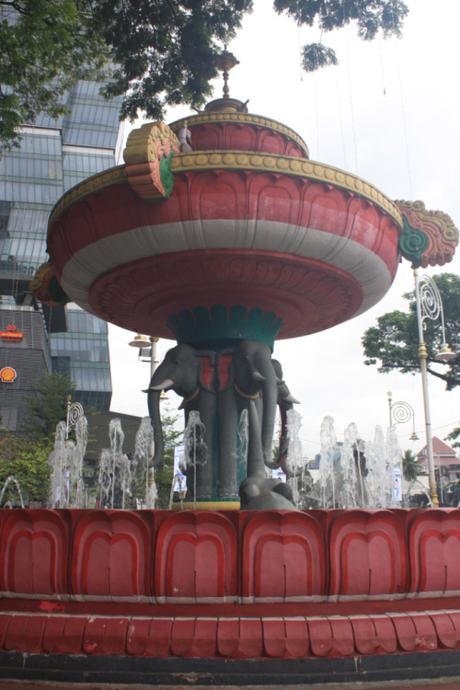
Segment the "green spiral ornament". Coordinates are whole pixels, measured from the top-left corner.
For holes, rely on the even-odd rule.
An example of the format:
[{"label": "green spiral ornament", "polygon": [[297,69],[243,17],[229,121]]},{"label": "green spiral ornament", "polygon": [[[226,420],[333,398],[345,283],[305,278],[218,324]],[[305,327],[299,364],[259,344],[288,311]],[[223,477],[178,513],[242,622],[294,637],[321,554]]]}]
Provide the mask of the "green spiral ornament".
[{"label": "green spiral ornament", "polygon": [[407,218],[403,212],[402,216],[403,220],[403,229],[399,239],[399,249],[403,257],[412,263],[413,268],[420,267],[423,253],[425,252],[429,245],[429,238],[421,231],[411,226]]}]

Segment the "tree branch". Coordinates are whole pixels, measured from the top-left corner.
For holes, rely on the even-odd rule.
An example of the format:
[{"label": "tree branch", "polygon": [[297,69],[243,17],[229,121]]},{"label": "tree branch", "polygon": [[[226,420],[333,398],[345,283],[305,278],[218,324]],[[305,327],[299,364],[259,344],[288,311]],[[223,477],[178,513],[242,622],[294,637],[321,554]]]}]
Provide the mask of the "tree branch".
[{"label": "tree branch", "polygon": [[30,15],[30,11],[29,13],[25,8],[18,4],[17,0],[0,0],[0,5],[6,5],[11,7],[20,13],[27,16]]},{"label": "tree branch", "polygon": [[459,379],[456,377],[449,376],[445,374],[443,374],[434,370],[429,367],[427,367],[427,371],[434,376],[441,379],[449,385],[450,384],[459,385],[460,383]]}]

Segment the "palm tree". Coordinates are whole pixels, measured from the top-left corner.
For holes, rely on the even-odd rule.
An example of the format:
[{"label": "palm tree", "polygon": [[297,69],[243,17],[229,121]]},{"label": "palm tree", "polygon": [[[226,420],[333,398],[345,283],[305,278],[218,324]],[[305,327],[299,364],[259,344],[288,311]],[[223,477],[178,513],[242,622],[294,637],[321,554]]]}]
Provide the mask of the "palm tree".
[{"label": "palm tree", "polygon": [[404,451],[402,458],[402,465],[403,475],[406,481],[411,482],[416,480],[418,475],[420,472],[420,467],[415,456],[412,451],[408,449]]}]

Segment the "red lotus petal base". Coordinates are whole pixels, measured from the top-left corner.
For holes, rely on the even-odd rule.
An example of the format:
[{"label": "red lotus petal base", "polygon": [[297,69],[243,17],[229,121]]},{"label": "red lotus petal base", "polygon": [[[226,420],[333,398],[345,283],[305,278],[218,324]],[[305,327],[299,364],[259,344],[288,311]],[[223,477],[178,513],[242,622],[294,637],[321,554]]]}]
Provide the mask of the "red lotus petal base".
[{"label": "red lotus petal base", "polygon": [[300,660],[348,658],[455,650],[460,646],[460,511],[436,509],[423,511],[394,510],[225,512],[221,511],[163,511],[1,510],[0,633],[0,665],[3,653],[31,654],[54,659],[62,655],[77,655],[86,669],[84,658],[110,656],[121,658],[246,660]]}]

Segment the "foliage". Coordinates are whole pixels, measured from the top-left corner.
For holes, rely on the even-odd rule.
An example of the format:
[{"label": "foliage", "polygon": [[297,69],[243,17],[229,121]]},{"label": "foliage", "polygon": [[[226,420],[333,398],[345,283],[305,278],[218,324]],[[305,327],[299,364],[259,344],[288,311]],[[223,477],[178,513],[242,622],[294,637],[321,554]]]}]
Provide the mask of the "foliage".
[{"label": "foliage", "polygon": [[187,103],[200,106],[211,92],[210,81],[217,73],[215,58],[222,50],[221,46],[232,38],[241,24],[242,17],[252,6],[251,0],[171,0],[165,1],[146,0],[136,3],[123,0],[102,0],[96,8],[97,21],[108,44],[112,46],[112,60],[117,65],[110,83],[104,91],[108,96],[123,95],[122,117],[135,118],[140,110],[144,110],[148,117],[162,119],[165,105]]},{"label": "foliage", "polygon": [[33,122],[39,113],[43,112],[54,118],[64,113],[63,97],[66,91],[80,78],[89,78],[95,75],[102,77],[101,69],[109,54],[109,50],[101,31],[94,22],[91,0],[0,0],[0,94],[0,139],[6,149],[18,145],[17,128],[25,123]]},{"label": "foliage", "polygon": [[[400,36],[404,18],[408,13],[408,8],[405,2],[397,0],[274,0],[275,9],[280,13],[284,12],[295,19],[297,24],[313,26],[316,21],[321,32],[327,32],[344,27],[353,22],[357,23],[359,37],[365,40],[373,40],[381,29],[385,37],[392,35]],[[314,71],[321,67],[337,63],[337,58],[335,52],[321,43],[313,43],[305,46],[303,50],[303,68],[308,72]]]},{"label": "foliage", "polygon": [[[4,429],[0,430],[0,488],[9,475],[18,479],[25,502],[38,501],[46,503],[48,497],[50,470],[48,458],[54,444],[54,434],[57,423],[66,418],[66,400],[74,385],[66,376],[51,374],[38,383],[34,396],[27,399],[29,415],[25,421],[20,436]],[[4,496],[4,501],[11,500],[14,504],[18,504],[17,491],[12,483]]]},{"label": "foliage", "polygon": [[459,426],[457,427],[456,427],[450,432],[446,438],[446,440],[450,441],[453,448],[460,448],[460,426]]},{"label": "foliage", "polygon": [[164,464],[162,468],[154,473],[158,492],[157,507],[162,508],[167,508],[169,504],[170,491],[173,478],[174,466],[174,448],[182,443],[183,431],[177,429],[178,416],[171,412],[170,408],[165,408],[162,412],[161,416],[164,442]]},{"label": "foliage", "polygon": [[416,457],[410,449],[404,451],[402,458],[402,467],[404,479],[409,482],[415,481],[420,473],[420,467],[417,461]]},{"label": "foliage", "polygon": [[157,496],[156,507],[162,509],[167,509],[169,505],[171,487],[173,479],[174,465],[173,464],[164,464],[162,468],[155,472],[155,480],[158,494]]},{"label": "foliage", "polygon": [[[386,373],[395,370],[405,373],[418,372],[420,367],[418,355],[418,336],[415,299],[413,292],[403,295],[409,302],[409,312],[393,311],[378,318],[377,325],[368,329],[362,337],[366,365],[379,365],[379,373]],[[444,273],[433,278],[440,292],[444,308],[446,335],[447,341],[455,352],[460,352],[460,277],[454,274]],[[434,357],[441,347],[442,331],[439,323],[427,319],[424,337],[428,352],[427,368],[429,373],[446,382],[446,390],[451,390],[460,384],[460,359],[459,355],[450,365],[438,365]]]},{"label": "foliage", "polygon": [[[54,118],[63,112],[63,94],[79,78],[106,78],[105,96],[123,95],[121,116],[133,120],[143,110],[148,118],[162,119],[165,106],[186,103],[199,108],[211,92],[210,82],[217,74],[216,57],[239,29],[244,15],[252,10],[253,0],[80,0],[0,0],[3,18],[0,24],[0,41],[2,48],[0,63],[0,140],[7,147],[18,144],[17,128],[25,122],[32,122],[41,110]],[[316,21],[321,34],[357,22],[359,37],[371,41],[380,30],[385,35],[399,35],[408,9],[403,0],[274,0],[275,10],[291,17],[300,25],[312,26]],[[313,43],[303,48],[302,63],[307,72],[338,62],[334,51],[320,43]],[[104,72],[102,66],[110,62],[115,67]]]},{"label": "foliage", "polygon": [[[43,441],[38,443],[21,438],[9,432],[2,431],[0,438],[0,489],[9,476],[14,476],[19,483],[25,504],[35,501],[39,501],[45,504],[47,500],[49,483],[49,474],[48,455],[51,449],[51,445]],[[6,490],[3,498],[2,505],[8,502],[16,506],[20,505],[17,488],[11,483]]]},{"label": "foliage", "polygon": [[34,440],[42,440],[52,442],[57,423],[66,419],[66,405],[68,396],[74,388],[74,385],[68,377],[60,374],[51,374],[42,379],[37,385],[34,396],[27,399],[28,406],[30,415],[27,419],[24,425],[24,432],[26,436]]}]

